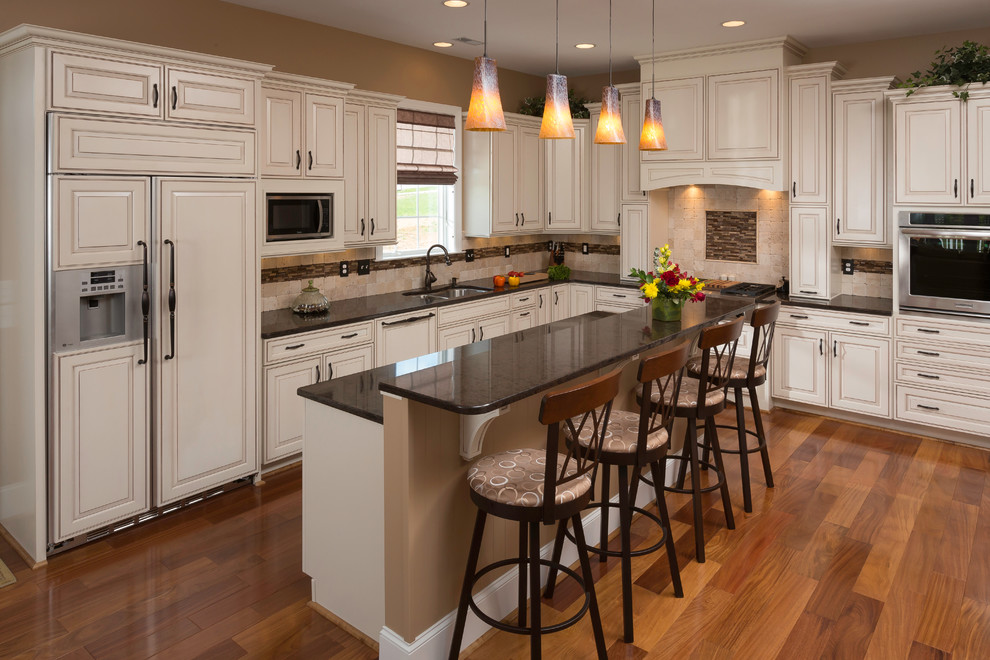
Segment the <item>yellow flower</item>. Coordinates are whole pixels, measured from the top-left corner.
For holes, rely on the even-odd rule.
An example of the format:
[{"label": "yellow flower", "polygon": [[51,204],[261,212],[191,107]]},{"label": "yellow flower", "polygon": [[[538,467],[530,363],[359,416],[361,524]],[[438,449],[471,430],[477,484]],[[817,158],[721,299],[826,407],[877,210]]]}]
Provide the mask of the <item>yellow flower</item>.
[{"label": "yellow flower", "polygon": [[658,293],[658,288],[656,284],[652,282],[647,282],[649,283],[645,283],[640,287],[646,297],[653,299],[657,297]]},{"label": "yellow flower", "polygon": [[679,290],[686,290],[690,288],[691,284],[690,280],[686,279],[680,279],[678,283],[675,288]]}]

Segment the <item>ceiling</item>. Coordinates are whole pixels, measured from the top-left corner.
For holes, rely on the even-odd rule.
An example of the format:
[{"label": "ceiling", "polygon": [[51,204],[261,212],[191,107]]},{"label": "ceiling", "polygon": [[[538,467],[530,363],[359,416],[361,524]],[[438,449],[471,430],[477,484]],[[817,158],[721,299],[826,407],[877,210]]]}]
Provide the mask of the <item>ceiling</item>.
[{"label": "ceiling", "polygon": [[[657,1],[656,51],[671,50],[788,35],[812,48],[990,26],[990,0],[696,0],[674,4],[669,0]],[[484,0],[469,0],[469,6],[457,9],[445,7],[440,0],[225,0],[237,4],[464,58],[480,56],[482,48],[452,41],[459,37],[483,40]],[[553,69],[554,47],[554,0],[492,0],[488,9],[489,55],[497,59],[499,66],[542,76]],[[604,0],[563,0],[560,4],[560,72],[566,75],[583,75],[608,71],[608,2]],[[613,55],[615,71],[635,69],[634,55],[649,54],[651,0],[613,0]],[[745,26],[729,29],[721,26],[721,22],[732,19],[746,20]],[[576,50],[575,43],[592,42],[598,47],[588,50]],[[432,46],[435,41],[454,42],[453,48],[439,49]]]}]

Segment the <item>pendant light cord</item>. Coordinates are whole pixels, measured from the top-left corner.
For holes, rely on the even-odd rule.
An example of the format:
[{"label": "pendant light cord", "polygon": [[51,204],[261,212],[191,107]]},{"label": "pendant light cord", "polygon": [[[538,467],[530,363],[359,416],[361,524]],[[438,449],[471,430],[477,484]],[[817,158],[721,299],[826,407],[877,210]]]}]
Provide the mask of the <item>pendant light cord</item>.
[{"label": "pendant light cord", "polygon": [[483,56],[487,59],[487,0],[485,0],[484,5],[484,52]]},{"label": "pendant light cord", "polygon": [[555,29],[555,73],[559,75],[559,0],[556,0]]},{"label": "pendant light cord", "polygon": [[609,87],[613,87],[612,80],[612,0],[609,0]]},{"label": "pendant light cord", "polygon": [[656,0],[653,0],[652,5],[652,14],[651,31],[652,35],[651,40],[652,76],[652,85],[651,98],[655,100],[655,20],[655,10]]}]

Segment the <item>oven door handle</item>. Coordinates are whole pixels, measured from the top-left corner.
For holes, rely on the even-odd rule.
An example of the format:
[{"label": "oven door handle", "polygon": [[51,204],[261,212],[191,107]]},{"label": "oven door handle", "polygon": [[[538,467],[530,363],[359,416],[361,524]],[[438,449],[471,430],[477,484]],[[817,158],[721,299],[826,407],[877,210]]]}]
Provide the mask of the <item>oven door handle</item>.
[{"label": "oven door handle", "polygon": [[900,227],[900,234],[911,237],[944,238],[955,238],[985,240],[990,240],[990,230],[939,228],[941,229],[930,228]]}]

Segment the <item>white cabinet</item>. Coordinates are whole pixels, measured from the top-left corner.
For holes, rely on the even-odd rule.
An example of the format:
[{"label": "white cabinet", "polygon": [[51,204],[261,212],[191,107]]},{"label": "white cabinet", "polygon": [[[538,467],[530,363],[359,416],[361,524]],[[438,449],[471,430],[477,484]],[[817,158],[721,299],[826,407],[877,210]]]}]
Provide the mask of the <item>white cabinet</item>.
[{"label": "white cabinet", "polygon": [[521,124],[518,129],[517,157],[517,204],[520,215],[519,233],[530,234],[544,231],[545,186],[546,177],[545,170],[545,149],[542,141],[539,137],[539,122]]},{"label": "white cabinet", "polygon": [[536,291],[537,301],[537,308],[536,312],[537,318],[537,325],[543,325],[549,323],[553,320],[553,316],[552,312],[553,306],[553,298],[551,294],[551,287],[544,287]]},{"label": "white cabinet", "polygon": [[990,98],[970,98],[966,103],[966,123],[967,181],[965,185],[968,204],[990,205]]},{"label": "white cabinet", "polygon": [[[164,180],[160,185],[161,238],[166,241],[156,279],[156,290],[162,293],[156,307],[161,385],[157,405],[158,437],[158,501],[165,504],[253,473],[257,467],[256,409],[257,389],[257,336],[256,332],[257,278],[255,248],[255,186],[253,182]],[[166,294],[173,279],[176,298],[174,321],[170,317]]]},{"label": "white cabinet", "polygon": [[790,327],[778,324],[775,330],[772,349],[772,392],[774,397],[823,406],[827,405],[828,399],[825,349],[826,333],[822,331]]},{"label": "white cabinet", "polygon": [[437,309],[426,309],[376,320],[376,339],[375,344],[376,366],[382,366],[432,353],[437,351]]},{"label": "white cabinet", "polygon": [[394,104],[385,105],[385,101],[364,103],[348,100],[344,107],[345,141],[344,167],[345,173],[344,235],[345,243],[349,247],[393,244],[396,240],[396,110]]},{"label": "white cabinet", "polygon": [[301,111],[302,93],[295,91],[261,88],[263,115],[259,137],[262,146],[260,155],[261,161],[259,170],[262,176],[301,176],[302,115]]},{"label": "white cabinet", "polygon": [[446,350],[470,344],[477,341],[477,327],[475,323],[471,322],[438,329],[438,350]]},{"label": "white cabinet", "polygon": [[[590,148],[590,231],[597,233],[614,233],[619,231],[620,204],[622,185],[622,168],[625,145],[601,144],[591,143]],[[590,123],[592,135],[599,120],[600,114],[600,104],[590,104]]]},{"label": "white cabinet", "polygon": [[51,53],[52,80],[51,97],[52,109],[59,109],[104,112],[122,115],[150,117],[161,117],[164,100],[162,83],[163,67],[158,64],[60,52]]},{"label": "white cabinet", "polygon": [[344,103],[342,98],[328,95],[307,93],[305,97],[305,131],[306,141],[305,176],[312,178],[339,178],[343,176],[343,144],[346,138],[343,132],[343,113]]},{"label": "white cabinet", "polygon": [[510,323],[510,331],[515,332],[534,327],[540,323],[538,311],[534,308],[518,311],[511,312]]},{"label": "white cabinet", "polygon": [[649,240],[648,204],[623,204],[621,208],[620,243],[620,277],[628,276],[632,267],[646,271],[651,270],[652,255]]},{"label": "white cabinet", "polygon": [[165,117],[171,120],[237,124],[255,127],[255,94],[256,82],[250,79],[171,67],[166,67],[168,94]]},{"label": "white cabinet", "polygon": [[829,299],[829,285],[830,264],[829,225],[825,207],[807,207],[793,206],[790,210],[791,241],[790,250],[791,295]]},{"label": "white cabinet", "polygon": [[264,462],[269,462],[295,454],[302,450],[304,407],[303,399],[296,394],[298,389],[320,381],[322,362],[321,356],[307,359],[268,367],[264,369],[265,387],[264,397],[265,405],[265,423]]},{"label": "white cabinet", "polygon": [[587,187],[586,163],[588,146],[588,120],[574,120],[574,139],[545,140],[546,158],[546,198],[547,214],[546,231],[552,233],[571,233],[585,229],[588,211],[586,199]]},{"label": "white cabinet", "polygon": [[322,366],[320,373],[320,380],[329,380],[346,376],[365,371],[375,367],[374,354],[374,348],[372,344],[341,350],[328,353],[323,356]]},{"label": "white cabinet", "polygon": [[[791,203],[803,203],[823,205],[828,203],[829,133],[828,111],[830,75],[824,72],[813,75],[791,75],[789,80],[790,92],[790,137]],[[805,67],[796,67],[801,71]]]},{"label": "white cabinet", "polygon": [[961,104],[958,100],[924,101],[898,103],[894,104],[895,204],[933,204],[956,205],[962,203],[960,181],[962,168],[961,137]]},{"label": "white cabinet", "polygon": [[834,93],[833,105],[834,137],[833,141],[834,161],[834,212],[835,218],[833,244],[885,244],[887,240],[885,228],[885,157],[884,153],[885,125],[885,102],[883,90]]},{"label": "white cabinet", "polygon": [[595,286],[587,284],[569,284],[570,310],[570,316],[576,316],[588,313],[595,310]]},{"label": "white cabinet", "polygon": [[646,194],[641,184],[641,153],[638,147],[644,116],[644,109],[639,82],[618,86],[620,93],[621,115],[627,143],[621,147],[621,157],[620,198],[623,203],[644,203],[646,199]]},{"label": "white cabinet", "polygon": [[550,315],[550,322],[566,319],[572,316],[569,289],[570,285],[566,284],[560,284],[551,286],[549,296],[551,308]]},{"label": "white cabinet", "polygon": [[890,341],[885,339],[830,333],[831,349],[831,380],[830,403],[833,408],[885,417],[890,417]]},{"label": "white cabinet", "polygon": [[52,180],[52,204],[55,244],[54,260],[56,269],[96,266],[113,266],[141,263],[143,254],[139,241],[148,242],[147,230],[150,225],[150,182],[148,178],[106,177],[72,177],[54,176]]},{"label": "white cabinet", "polygon": [[57,380],[55,386],[53,447],[50,458],[53,478],[53,529],[56,542],[137,514],[149,508],[149,414],[148,365],[137,364],[143,355],[143,345],[138,343],[93,351],[55,356],[54,372]]},{"label": "white cabinet", "polygon": [[768,69],[759,71],[707,76],[708,112],[707,137],[707,159],[734,159],[773,158],[778,157],[778,114],[779,108],[778,69]]},{"label": "white cabinet", "polygon": [[344,92],[329,93],[279,86],[262,88],[264,116],[261,125],[262,162],[260,167],[262,176],[280,176],[316,178],[340,178],[344,176]]},{"label": "white cabinet", "polygon": [[705,104],[704,100],[705,80],[704,76],[681,79],[657,81],[655,85],[651,82],[642,83],[642,100],[651,99],[655,87],[655,98],[660,101],[662,117],[668,148],[664,151],[653,151],[643,152],[641,157],[644,162],[683,161],[696,161],[705,159]]}]

